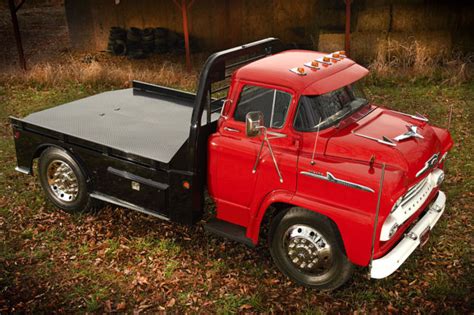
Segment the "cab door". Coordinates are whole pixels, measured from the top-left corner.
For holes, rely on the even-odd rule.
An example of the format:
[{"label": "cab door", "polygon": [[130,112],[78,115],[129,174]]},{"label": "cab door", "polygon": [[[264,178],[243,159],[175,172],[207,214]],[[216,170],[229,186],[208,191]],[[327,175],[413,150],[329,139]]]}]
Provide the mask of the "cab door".
[{"label": "cab door", "polygon": [[[210,145],[211,154],[215,154],[216,158],[212,160],[218,165],[209,168],[215,170],[211,175],[213,184],[211,193],[217,205],[217,218],[246,227],[252,215],[252,208],[256,208],[265,195],[275,189],[296,190],[296,174],[297,146],[294,137],[288,134],[288,121],[287,117],[294,98],[291,91],[275,87],[266,87],[250,83],[241,83],[235,94],[232,107],[229,114],[219,126],[217,134],[211,138]],[[264,137],[248,138],[245,133],[245,122],[246,114],[253,111],[263,112],[265,125],[270,133],[275,133],[279,135],[278,139],[270,140],[278,166],[284,182],[281,182],[267,144],[264,145],[255,170],[256,160]]]}]

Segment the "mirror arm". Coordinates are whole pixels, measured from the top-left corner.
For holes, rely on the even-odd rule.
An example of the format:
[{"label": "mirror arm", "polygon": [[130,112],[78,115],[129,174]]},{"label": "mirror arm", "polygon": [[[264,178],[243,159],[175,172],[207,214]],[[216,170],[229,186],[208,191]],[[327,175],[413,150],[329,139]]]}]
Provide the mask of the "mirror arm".
[{"label": "mirror arm", "polygon": [[260,158],[263,148],[265,141],[266,140],[262,140],[261,143],[258,154],[257,155],[256,162],[255,160],[254,166],[252,172],[254,175],[256,172],[257,166],[260,159]]},{"label": "mirror arm", "polygon": [[273,151],[267,133],[267,128],[263,126],[258,127],[258,128],[263,130],[264,135],[264,139],[262,141],[260,148],[252,173],[255,173],[256,171],[257,166],[260,159],[261,153],[263,149],[264,142],[266,142],[274,164],[280,180],[280,183],[283,183],[283,179]]}]

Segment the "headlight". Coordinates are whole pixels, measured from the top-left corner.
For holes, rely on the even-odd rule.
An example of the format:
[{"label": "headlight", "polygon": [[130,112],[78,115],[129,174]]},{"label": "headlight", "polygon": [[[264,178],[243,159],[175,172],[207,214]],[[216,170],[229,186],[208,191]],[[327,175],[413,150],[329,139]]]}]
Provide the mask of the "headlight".
[{"label": "headlight", "polygon": [[394,216],[389,215],[383,225],[381,230],[380,239],[382,241],[387,241],[391,239],[395,234],[398,230],[399,226],[393,217]]},{"label": "headlight", "polygon": [[388,236],[388,237],[390,240],[397,231],[399,226],[396,222],[390,229]]},{"label": "headlight", "polygon": [[432,174],[431,172],[432,179],[432,183],[436,186],[440,186],[444,180],[445,177],[444,172],[443,170],[436,168],[438,169],[433,170]]}]

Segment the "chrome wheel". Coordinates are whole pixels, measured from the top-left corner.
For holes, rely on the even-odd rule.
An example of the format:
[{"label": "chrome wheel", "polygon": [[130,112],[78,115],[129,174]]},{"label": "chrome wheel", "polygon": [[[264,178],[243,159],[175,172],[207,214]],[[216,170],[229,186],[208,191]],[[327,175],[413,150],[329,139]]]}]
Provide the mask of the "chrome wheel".
[{"label": "chrome wheel", "polygon": [[77,198],[79,190],[77,177],[71,167],[66,163],[62,161],[58,160],[54,160],[50,162],[47,168],[47,179],[49,187],[55,196],[59,199],[64,202],[73,202]]},{"label": "chrome wheel", "polygon": [[303,272],[312,275],[321,275],[329,271],[332,266],[334,261],[331,247],[324,237],[315,229],[306,225],[292,225],[284,234],[284,245],[286,253],[294,267]]}]

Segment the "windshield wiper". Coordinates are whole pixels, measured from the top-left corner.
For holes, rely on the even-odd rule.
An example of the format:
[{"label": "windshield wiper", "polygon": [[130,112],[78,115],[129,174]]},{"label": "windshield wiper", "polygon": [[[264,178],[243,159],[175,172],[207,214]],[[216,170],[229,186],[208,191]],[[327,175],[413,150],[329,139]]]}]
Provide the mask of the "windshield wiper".
[{"label": "windshield wiper", "polygon": [[343,115],[340,119],[336,126],[336,128],[339,128],[341,123],[344,119],[345,118],[351,115],[364,106],[368,104],[368,101],[365,99],[356,99],[352,101],[351,101],[346,108],[347,108],[351,109]]}]

